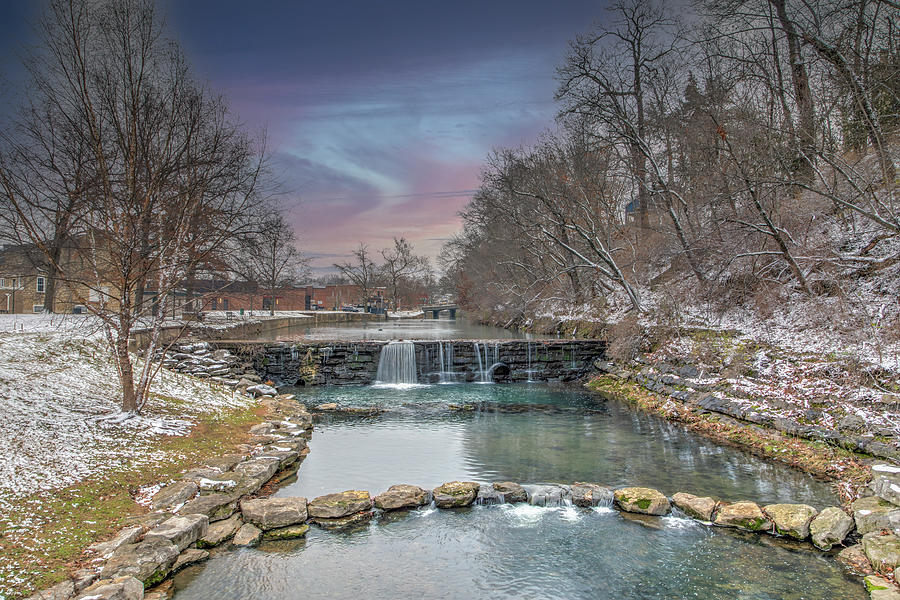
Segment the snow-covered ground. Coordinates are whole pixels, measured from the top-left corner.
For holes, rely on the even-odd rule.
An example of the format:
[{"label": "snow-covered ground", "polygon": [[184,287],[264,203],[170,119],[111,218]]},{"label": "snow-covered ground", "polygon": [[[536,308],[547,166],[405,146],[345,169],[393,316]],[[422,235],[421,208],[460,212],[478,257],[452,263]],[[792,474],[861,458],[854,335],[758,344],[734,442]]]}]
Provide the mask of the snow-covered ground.
[{"label": "snow-covered ground", "polygon": [[690,362],[700,370],[696,376],[683,378],[688,384],[699,383],[713,388],[712,393],[720,397],[728,396],[749,411],[866,436],[879,436],[896,447],[900,443],[900,375],[881,372],[876,376],[865,368],[838,357],[825,357],[819,354],[800,354],[772,346],[749,346],[739,338],[717,339],[700,339],[684,336],[668,340],[647,357],[652,365]]},{"label": "snow-covered ground", "polygon": [[[199,418],[252,404],[252,399],[183,375],[161,370],[152,388],[153,393],[141,417],[120,412],[120,386],[100,328],[95,318],[71,315],[0,315],[0,522],[0,547],[11,547],[22,553],[22,561],[0,559],[0,600],[17,591],[42,570],[42,562],[53,551],[35,540],[35,534],[53,531],[61,540],[74,533],[53,522],[47,507],[59,505],[59,491],[89,477],[111,473],[123,467],[132,469],[179,457],[165,456],[156,442],[165,436],[186,435]],[[78,524],[80,528],[105,528],[105,523],[92,521]]]},{"label": "snow-covered ground", "polygon": [[[4,415],[0,435],[0,514],[4,504],[39,491],[60,488],[102,471],[124,459],[136,461],[152,461],[155,457],[147,451],[148,442],[157,436],[186,434],[192,426],[191,416],[245,405],[250,399],[172,372],[161,371],[152,388],[154,394],[141,417],[120,413],[118,377],[95,321],[88,317],[29,315],[3,315],[0,319],[0,414]],[[174,410],[162,397],[178,398],[178,411]]]}]

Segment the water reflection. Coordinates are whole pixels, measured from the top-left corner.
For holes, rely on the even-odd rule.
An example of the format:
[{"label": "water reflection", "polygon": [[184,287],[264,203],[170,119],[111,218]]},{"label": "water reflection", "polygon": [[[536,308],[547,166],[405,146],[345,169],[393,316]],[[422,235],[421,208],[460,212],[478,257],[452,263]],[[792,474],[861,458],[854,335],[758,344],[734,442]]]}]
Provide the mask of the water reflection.
[{"label": "water reflection", "polygon": [[829,485],[790,467],[759,459],[740,450],[719,445],[691,433],[680,426],[641,412],[616,401],[608,401],[577,387],[536,384],[506,385],[470,385],[438,385],[402,391],[366,388],[318,389],[300,392],[299,399],[311,405],[332,401],[347,406],[380,406],[388,412],[374,418],[332,417],[317,426],[297,482],[281,490],[279,494],[308,496],[354,488],[378,493],[393,484],[406,482],[430,488],[448,480],[466,478],[478,481],[509,480],[527,483],[590,481],[612,486],[639,485],[653,486],[668,494],[682,491],[729,500],[747,499],[762,502],[806,502],[821,508],[836,502]]}]

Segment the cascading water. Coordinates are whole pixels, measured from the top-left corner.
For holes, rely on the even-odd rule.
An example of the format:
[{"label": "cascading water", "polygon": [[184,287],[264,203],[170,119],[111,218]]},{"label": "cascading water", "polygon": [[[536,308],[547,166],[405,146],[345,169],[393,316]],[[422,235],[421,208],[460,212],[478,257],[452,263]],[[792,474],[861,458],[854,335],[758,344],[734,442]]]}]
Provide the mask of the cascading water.
[{"label": "cascading water", "polygon": [[444,343],[438,342],[439,378],[439,383],[450,383],[454,381],[453,362],[454,364],[454,349],[452,341]]},{"label": "cascading water", "polygon": [[405,341],[392,341],[385,345],[381,350],[376,378],[376,383],[389,384],[418,384],[415,348],[414,342]]}]

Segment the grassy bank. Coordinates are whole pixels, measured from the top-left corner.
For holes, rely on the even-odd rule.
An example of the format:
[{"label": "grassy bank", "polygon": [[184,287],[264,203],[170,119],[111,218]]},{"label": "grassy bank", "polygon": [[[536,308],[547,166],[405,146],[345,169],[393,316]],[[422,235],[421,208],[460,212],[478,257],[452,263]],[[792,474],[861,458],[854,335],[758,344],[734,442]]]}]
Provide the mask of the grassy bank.
[{"label": "grassy bank", "polygon": [[721,443],[739,447],[755,455],[790,465],[816,476],[834,481],[842,500],[846,502],[853,498],[858,487],[865,484],[871,476],[870,469],[853,453],[826,444],[787,436],[773,430],[746,423],[683,405],[648,391],[636,384],[623,381],[615,377],[603,375],[592,379],[587,385],[591,389],[607,397],[618,399],[638,407],[645,411],[684,425],[689,429]]},{"label": "grassy bank", "polygon": [[207,458],[229,453],[248,440],[247,429],[264,418],[264,409],[257,406],[248,406],[212,415],[200,416],[189,434],[184,436],[162,437],[151,443],[149,450],[160,459],[152,462],[124,461],[114,469],[62,489],[34,494],[9,504],[11,512],[4,515],[5,527],[0,529],[0,598],[11,600],[24,597],[64,579],[66,573],[80,567],[79,560],[84,549],[93,542],[108,538],[130,518],[148,510],[135,500],[141,489],[174,478],[187,469],[200,465]]}]

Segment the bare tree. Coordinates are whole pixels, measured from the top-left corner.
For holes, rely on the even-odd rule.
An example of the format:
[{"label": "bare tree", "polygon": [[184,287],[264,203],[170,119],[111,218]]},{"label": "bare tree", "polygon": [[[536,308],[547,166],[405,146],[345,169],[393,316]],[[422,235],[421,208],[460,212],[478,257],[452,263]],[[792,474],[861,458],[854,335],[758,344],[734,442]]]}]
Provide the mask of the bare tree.
[{"label": "bare tree", "polygon": [[383,261],[380,269],[390,292],[389,302],[392,310],[398,310],[400,306],[400,289],[404,279],[413,279],[426,273],[429,269],[427,258],[413,254],[413,246],[404,237],[393,239],[393,247],[382,249],[381,254]]},{"label": "bare tree", "polygon": [[367,245],[360,242],[357,248],[351,254],[353,260],[333,264],[340,274],[352,283],[360,288],[364,310],[368,313],[371,291],[375,286],[379,268],[370,257]]},{"label": "bare tree", "polygon": [[[151,382],[160,367],[149,360],[157,349],[159,331],[175,290],[187,275],[212,262],[218,248],[246,225],[243,216],[256,199],[256,188],[262,165],[260,149],[230,121],[224,101],[196,84],[176,44],[166,38],[152,1],[95,2],[88,0],[56,0],[51,3],[40,27],[43,61],[35,68],[42,97],[59,115],[86,154],[71,185],[82,201],[77,206],[78,235],[70,261],[56,265],[60,278],[85,300],[86,307],[102,321],[123,388],[123,410],[138,412],[147,401]],[[5,199],[14,209],[30,239],[53,261],[52,249],[45,241],[46,217],[33,209],[55,194],[43,184],[49,177],[35,178],[27,186],[6,160],[0,173]],[[152,333],[137,374],[127,347],[132,330],[147,326]],[[147,288],[152,288],[153,304],[159,309],[151,312],[144,296]],[[34,139],[53,139],[51,133],[25,140],[22,145],[35,148]],[[52,147],[37,153],[52,157]]]},{"label": "bare tree", "polygon": [[308,273],[308,263],[296,246],[296,238],[293,230],[280,213],[276,212],[265,218],[258,231],[243,237],[240,246],[240,253],[235,259],[240,263],[236,268],[247,280],[255,283],[268,293],[270,316],[275,314],[278,290],[295,283]]}]

